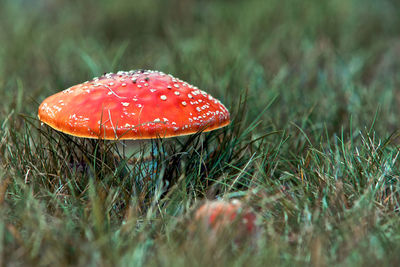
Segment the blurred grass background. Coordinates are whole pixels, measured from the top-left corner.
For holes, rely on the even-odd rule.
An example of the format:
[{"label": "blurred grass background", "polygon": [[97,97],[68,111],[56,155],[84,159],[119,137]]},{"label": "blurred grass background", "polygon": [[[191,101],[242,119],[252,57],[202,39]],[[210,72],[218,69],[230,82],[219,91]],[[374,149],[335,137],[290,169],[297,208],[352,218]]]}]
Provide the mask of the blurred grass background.
[{"label": "blurred grass background", "polygon": [[[1,138],[0,235],[0,260],[17,265],[50,265],[58,261],[63,265],[108,265],[115,264],[184,265],[194,260],[197,264],[255,265],[264,263],[290,265],[373,265],[379,262],[393,265],[399,262],[398,191],[397,135],[400,97],[400,2],[395,0],[305,0],[229,0],[203,1],[199,0],[125,1],[1,0],[0,5],[0,115],[2,119]],[[263,234],[256,249],[222,248],[213,254],[205,248],[198,250],[198,240],[186,237],[180,223],[186,215],[190,217],[191,207],[200,200],[184,198],[181,191],[177,202],[165,204],[170,210],[135,215],[127,224],[120,219],[96,236],[90,231],[97,226],[81,218],[93,208],[93,192],[83,190],[82,199],[72,195],[66,203],[54,204],[57,186],[48,186],[46,193],[37,194],[33,188],[44,185],[43,177],[61,175],[55,167],[38,166],[34,159],[37,150],[46,151],[46,146],[35,145],[41,141],[34,127],[29,127],[21,115],[36,117],[38,104],[49,95],[107,72],[140,68],[154,69],[169,73],[198,86],[221,100],[235,115],[242,114],[232,127],[250,127],[251,132],[243,136],[233,129],[230,135],[250,155],[258,153],[255,158],[248,156],[239,159],[249,163],[248,177],[244,177],[240,192],[257,189],[263,201],[248,200],[250,206],[261,208]],[[244,166],[229,159],[226,166],[211,180],[230,184],[237,176],[233,170]],[[255,147],[247,141],[276,131]],[[246,109],[238,110],[240,99],[247,92]],[[290,191],[279,204],[273,204],[275,194],[285,194]],[[7,177],[13,185],[1,196]],[[106,210],[114,205],[111,196],[105,200]],[[248,181],[250,177],[259,181],[255,185]],[[33,182],[25,183],[28,175]],[[207,187],[199,195],[206,195]]]}]

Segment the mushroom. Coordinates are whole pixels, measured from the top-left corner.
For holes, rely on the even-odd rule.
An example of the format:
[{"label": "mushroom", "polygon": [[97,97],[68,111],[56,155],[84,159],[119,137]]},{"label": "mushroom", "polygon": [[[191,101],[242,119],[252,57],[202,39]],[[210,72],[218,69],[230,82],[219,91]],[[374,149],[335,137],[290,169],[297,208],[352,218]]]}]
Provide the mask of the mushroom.
[{"label": "mushroom", "polygon": [[221,200],[209,201],[200,206],[195,213],[195,219],[202,225],[200,226],[213,230],[216,234],[216,232],[220,232],[229,228],[235,223],[238,231],[242,234],[246,235],[255,233],[257,228],[256,225],[256,215],[250,209],[245,207],[239,200],[235,199],[229,202]]},{"label": "mushroom", "polygon": [[226,126],[230,123],[230,113],[221,102],[205,92],[190,84],[172,76],[158,71],[144,70],[128,71],[121,71],[114,73],[108,73],[98,78],[71,87],[53,95],[44,100],[39,107],[38,116],[40,120],[58,131],[75,136],[88,138],[118,140],[164,138],[193,134],[200,131],[206,132]]}]

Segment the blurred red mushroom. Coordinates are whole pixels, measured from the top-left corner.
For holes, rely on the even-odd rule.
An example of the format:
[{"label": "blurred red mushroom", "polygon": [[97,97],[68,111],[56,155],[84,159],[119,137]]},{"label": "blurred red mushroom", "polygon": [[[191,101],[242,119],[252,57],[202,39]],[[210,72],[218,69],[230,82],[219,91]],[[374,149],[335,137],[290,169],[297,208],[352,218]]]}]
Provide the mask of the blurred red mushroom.
[{"label": "blurred red mushroom", "polygon": [[195,218],[201,225],[203,227],[211,229],[216,232],[223,231],[228,229],[232,227],[240,232],[244,232],[246,234],[254,234],[257,228],[256,225],[256,217],[255,213],[248,208],[243,205],[239,200],[233,200],[229,202],[225,201],[217,200],[219,201],[209,201],[205,203],[197,210],[195,214]]},{"label": "blurred red mushroom", "polygon": [[230,114],[222,103],[205,92],[190,84],[174,77],[157,71],[141,70],[137,71],[110,73],[98,78],[74,86],[51,96],[44,100],[39,107],[38,116],[40,120],[55,129],[64,133],[80,137],[103,139],[139,139],[164,138],[191,134],[201,131],[209,131],[226,126],[230,123]]}]

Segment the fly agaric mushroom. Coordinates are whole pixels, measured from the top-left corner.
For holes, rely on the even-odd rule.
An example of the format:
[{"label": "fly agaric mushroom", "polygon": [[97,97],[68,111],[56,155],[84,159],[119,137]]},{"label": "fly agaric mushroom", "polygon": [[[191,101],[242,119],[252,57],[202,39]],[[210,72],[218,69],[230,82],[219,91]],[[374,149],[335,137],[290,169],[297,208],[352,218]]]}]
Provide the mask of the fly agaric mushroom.
[{"label": "fly agaric mushroom", "polygon": [[89,138],[118,140],[125,139],[139,139],[164,138],[191,134],[201,131],[209,131],[226,126],[230,123],[230,113],[221,102],[205,92],[190,84],[172,76],[156,71],[140,70],[125,72],[109,73],[89,81],[71,87],[53,95],[44,100],[39,107],[38,116],[40,120],[58,131],[75,136]]},{"label": "fly agaric mushroom", "polygon": [[195,215],[195,219],[200,223],[202,227],[209,228],[216,232],[228,229],[232,224],[236,223],[236,229],[244,235],[253,234],[256,232],[256,215],[249,208],[245,208],[240,201],[235,199],[229,202],[225,201],[209,201],[204,204],[196,211]]}]

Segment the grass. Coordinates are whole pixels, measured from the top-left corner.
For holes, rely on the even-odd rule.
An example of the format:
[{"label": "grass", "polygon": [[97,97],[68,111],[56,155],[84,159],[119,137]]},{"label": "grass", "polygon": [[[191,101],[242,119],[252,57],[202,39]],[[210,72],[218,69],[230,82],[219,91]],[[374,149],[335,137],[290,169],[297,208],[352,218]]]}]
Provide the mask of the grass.
[{"label": "grass", "polygon": [[[400,261],[399,195],[398,130],[400,71],[400,4],[394,0],[280,1],[276,0],[160,1],[46,1],[5,0],[0,2],[0,164],[0,265],[29,266],[104,266],[119,265],[202,266],[206,265],[239,266],[291,265],[340,266],[398,265]],[[58,133],[40,124],[37,119],[37,106],[46,96],[106,72],[140,68],[157,69],[193,83],[222,101],[231,112],[233,123],[224,129],[191,137],[152,141],[148,143],[166,151],[153,158],[154,166],[142,159],[140,150],[135,156],[137,163],[117,153],[114,143],[81,140]],[[238,198],[257,213],[260,233],[254,241],[240,245],[232,240],[236,229],[228,229],[215,244],[210,244],[206,232],[197,231],[192,218],[197,207],[206,199],[227,199]]]}]

